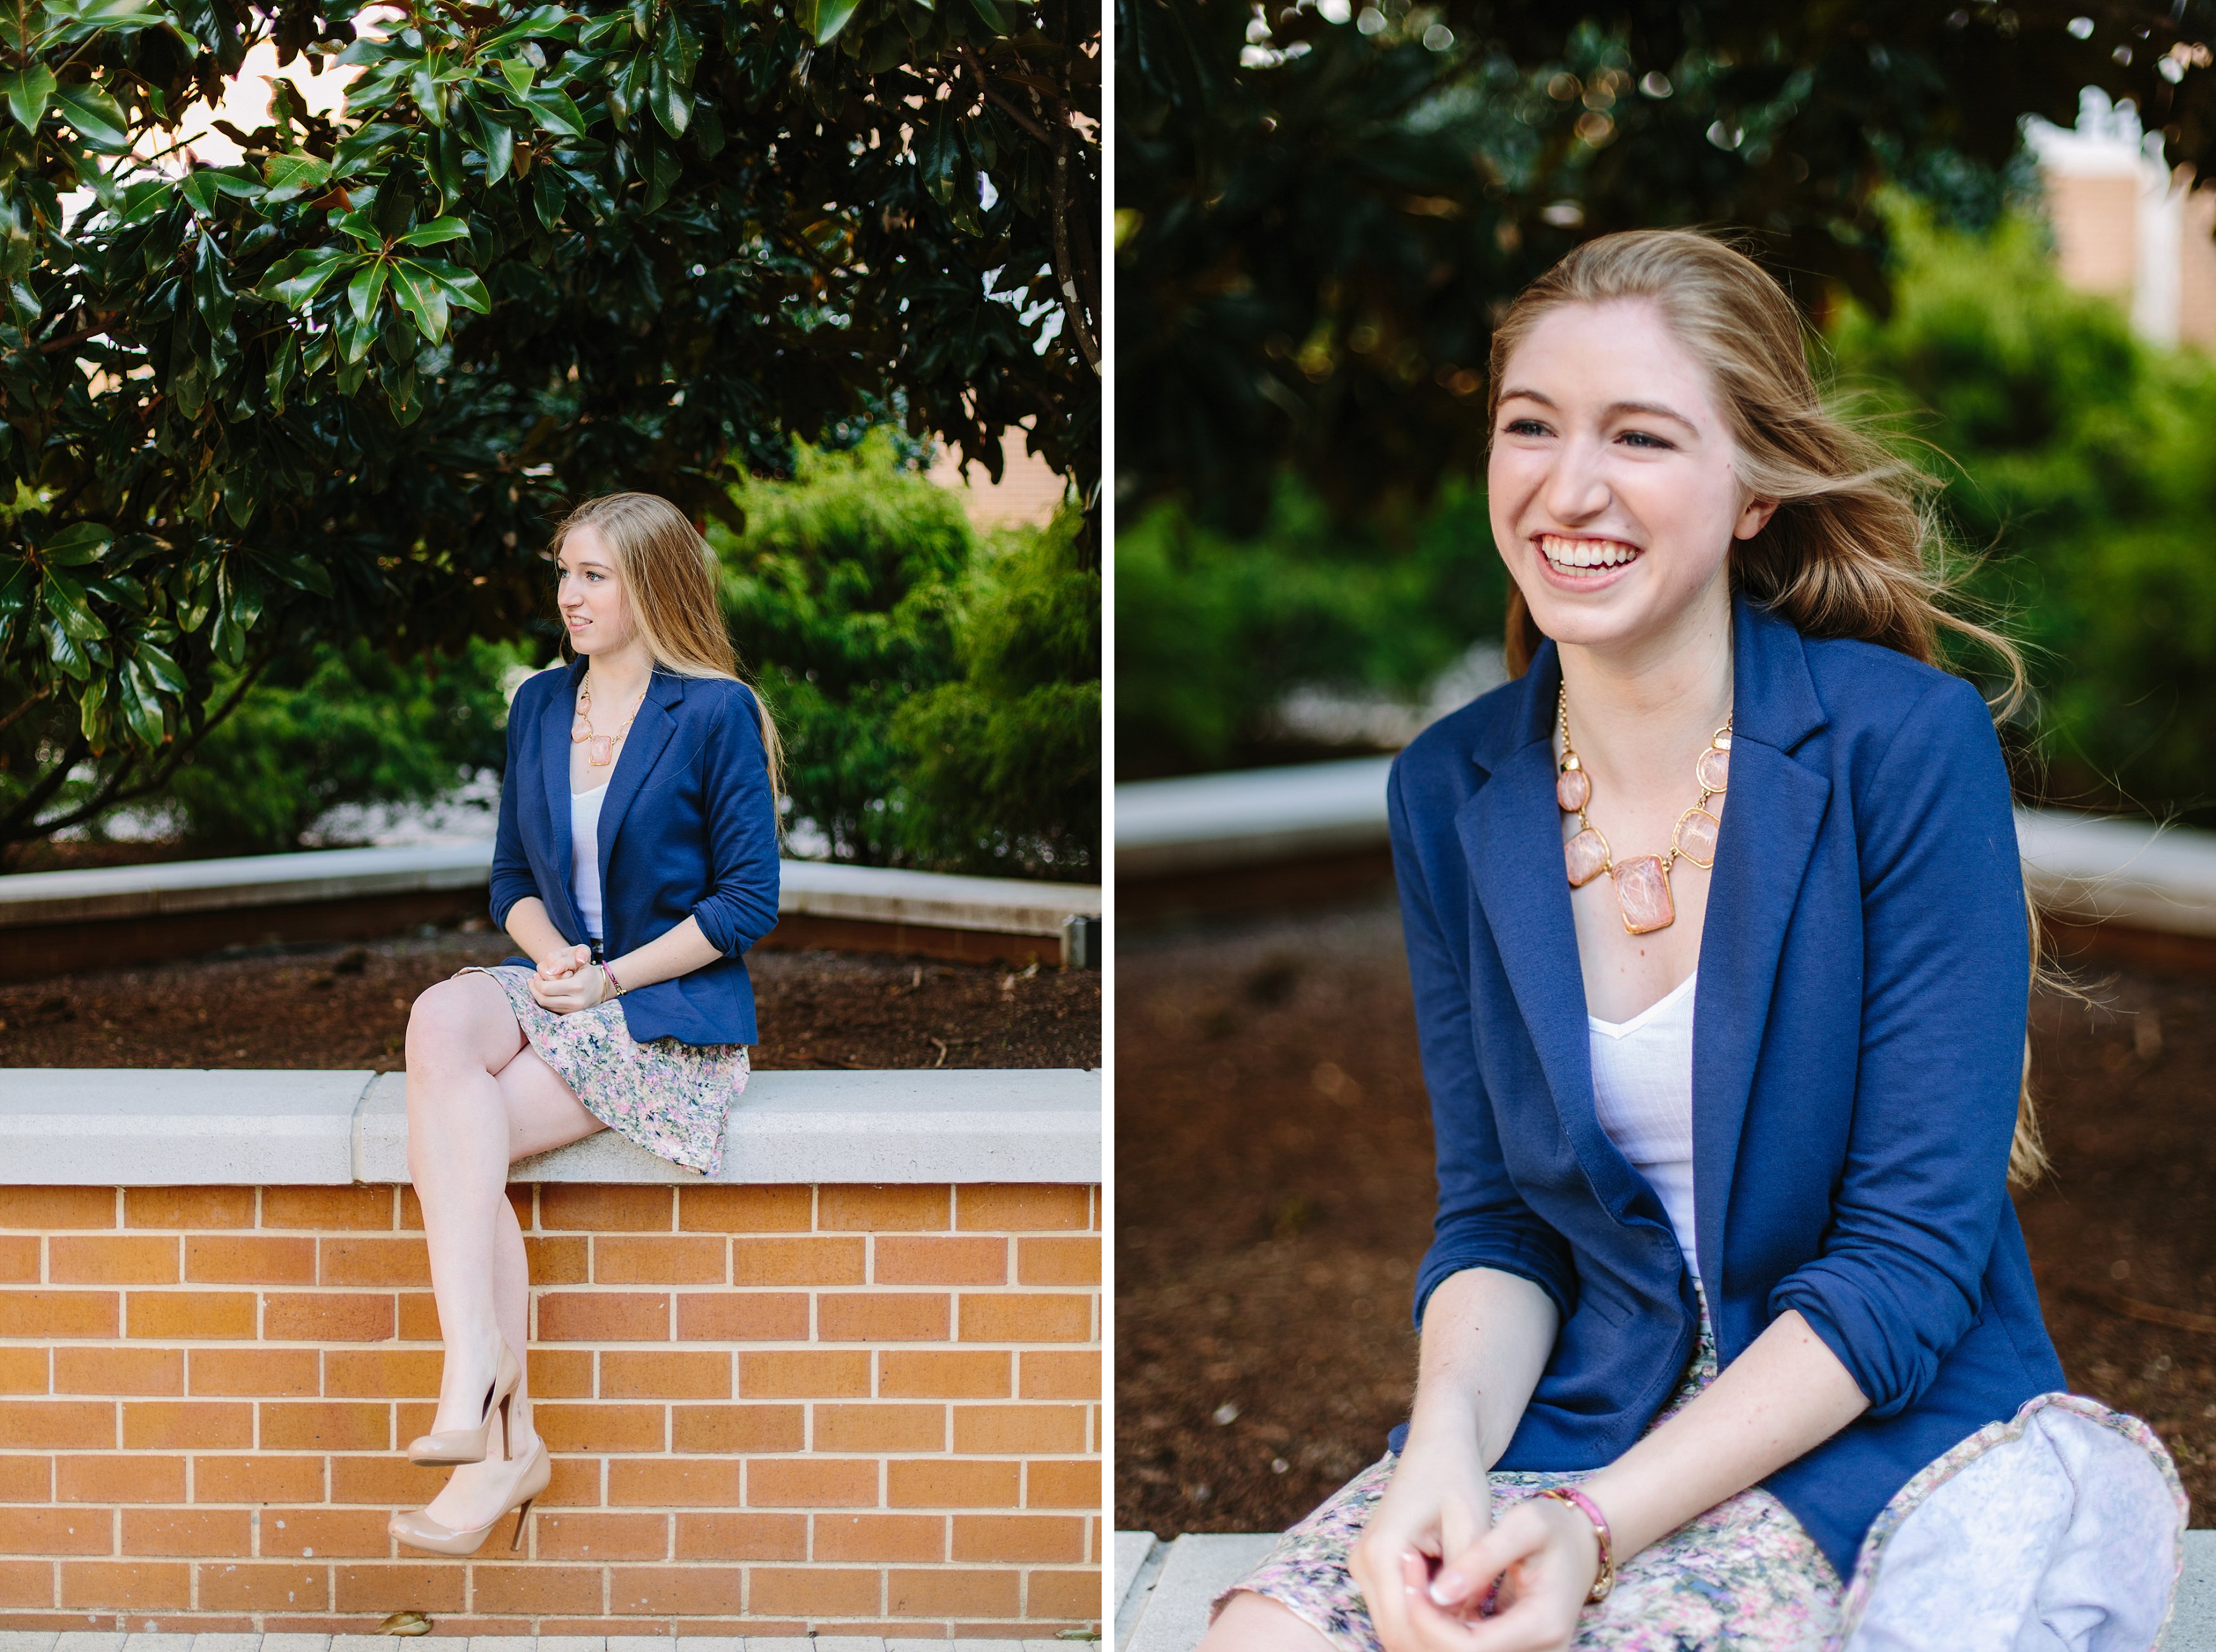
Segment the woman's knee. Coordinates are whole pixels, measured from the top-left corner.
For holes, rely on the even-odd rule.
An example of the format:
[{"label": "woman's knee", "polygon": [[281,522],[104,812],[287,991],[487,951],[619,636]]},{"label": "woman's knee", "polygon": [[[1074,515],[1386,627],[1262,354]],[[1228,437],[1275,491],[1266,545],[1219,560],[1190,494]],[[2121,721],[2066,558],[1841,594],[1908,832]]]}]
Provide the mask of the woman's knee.
[{"label": "woman's knee", "polygon": [[1224,1603],[1196,1652],[1335,1652],[1331,1641],[1277,1600],[1242,1588]]},{"label": "woman's knee", "polygon": [[[488,1068],[497,1053],[492,1046],[499,1043],[493,1009],[507,1013],[505,995],[483,977],[463,976],[436,983],[417,996],[411,1008],[405,1039],[408,1064],[412,1069],[472,1063]],[[483,988],[491,989],[489,999]]]}]

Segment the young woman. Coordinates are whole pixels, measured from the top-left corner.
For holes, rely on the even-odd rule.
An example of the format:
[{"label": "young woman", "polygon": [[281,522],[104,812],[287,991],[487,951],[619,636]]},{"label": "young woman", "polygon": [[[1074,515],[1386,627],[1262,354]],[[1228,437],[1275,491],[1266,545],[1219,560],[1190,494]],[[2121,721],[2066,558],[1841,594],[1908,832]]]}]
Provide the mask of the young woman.
[{"label": "young woman", "polygon": [[2006,1181],[2041,1164],[2022,1090],[2031,945],[2004,767],[1988,709],[1971,685],[1936,668],[1938,630],[1967,632],[2014,666],[2007,644],[1946,615],[1912,475],[1823,409],[1787,295],[1739,252],[1690,232],[1636,232],[1587,243],[1520,297],[1497,332],[1491,363],[1490,521],[1512,581],[1508,685],[1434,725],[1394,765],[1389,808],[1424,1066],[1434,1109],[1439,1193],[1436,1240],[1418,1275],[1420,1372],[1412,1416],[1387,1455],[1304,1519],[1222,1604],[1203,1652],[1554,1652],[1557,1649],[2147,1649],[2168,1610],[2185,1513],[2174,1469],[2145,1425],[2064,1393]]},{"label": "young woman", "polygon": [[507,1512],[517,1511],[513,1547],[551,1471],[546,1447],[533,1433],[526,1374],[528,1273],[520,1226],[506,1194],[510,1162],[611,1127],[659,1156],[705,1174],[719,1170],[728,1107],[746,1083],[756,1019],[743,953],[775,924],[779,894],[776,731],[760,702],[740,680],[716,596],[712,553],[675,507],[652,495],[622,493],[587,502],[567,517],[554,537],[559,605],[575,660],[525,681],[509,710],[507,767],[491,878],[491,915],[534,963],[465,970],[416,1000],[407,1034],[409,1168],[422,1205],[446,1361],[433,1429],[408,1447],[412,1462],[458,1466],[428,1507],[394,1514],[389,1530],[403,1544],[449,1555],[475,1553]]}]

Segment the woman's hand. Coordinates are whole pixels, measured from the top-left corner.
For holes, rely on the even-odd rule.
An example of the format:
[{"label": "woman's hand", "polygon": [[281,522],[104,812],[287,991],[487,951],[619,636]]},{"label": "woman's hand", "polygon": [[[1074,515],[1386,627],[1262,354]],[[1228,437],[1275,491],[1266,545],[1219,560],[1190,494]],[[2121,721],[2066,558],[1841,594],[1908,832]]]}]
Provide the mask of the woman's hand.
[{"label": "woman's hand", "polygon": [[1567,1652],[1600,1565],[1597,1532],[1584,1512],[1558,1499],[1538,1497],[1522,1501],[1465,1548],[1450,1550],[1447,1562],[1410,1602],[1410,1618],[1425,1652]]},{"label": "woman's hand", "polygon": [[533,1001],[555,1014],[564,1014],[591,1008],[601,1002],[606,992],[605,971],[591,962],[590,948],[580,944],[555,952],[540,961],[529,983]]},{"label": "woman's hand", "polygon": [[1433,1570],[1446,1556],[1468,1553],[1489,1528],[1489,1491],[1487,1473],[1473,1436],[1419,1438],[1413,1432],[1391,1480],[1349,1556],[1349,1569],[1363,1596],[1386,1652],[1435,1652],[1462,1643],[1454,1618],[1430,1602],[1425,1594]]}]

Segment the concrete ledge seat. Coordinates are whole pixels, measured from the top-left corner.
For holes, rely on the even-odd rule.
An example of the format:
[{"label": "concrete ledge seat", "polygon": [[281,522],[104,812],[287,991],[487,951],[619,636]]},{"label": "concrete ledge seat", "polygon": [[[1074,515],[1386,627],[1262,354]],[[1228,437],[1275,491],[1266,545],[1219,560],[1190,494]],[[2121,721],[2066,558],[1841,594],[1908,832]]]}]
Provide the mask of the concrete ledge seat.
[{"label": "concrete ledge seat", "polygon": [[[120,919],[484,887],[488,880],[494,843],[483,839],[442,844],[336,850],[0,876],[0,928]],[[787,860],[781,863],[780,913],[1014,934],[1058,935],[1070,916],[1099,917],[1102,897],[1098,885],[1049,883]]]},{"label": "concrete ledge seat", "polygon": [[[1126,878],[1155,878],[1303,860],[1388,845],[1385,788],[1392,758],[1376,757],[1118,785],[1114,794],[1117,872]],[[2033,893],[2052,914],[2083,922],[2112,923],[2170,934],[2216,937],[2216,832],[2047,810],[2018,809],[2016,815],[2019,846]]]},{"label": "concrete ledge seat", "polygon": [[[618,1636],[614,1637],[442,1637],[434,1643],[443,1652],[1072,1652],[1073,1642],[1052,1640],[957,1640],[849,1637],[777,1637]],[[379,1635],[255,1634],[0,1630],[0,1652],[392,1652],[410,1642]]]},{"label": "concrete ledge seat", "polygon": [[[1191,1652],[1206,1628],[1208,1610],[1216,1594],[1253,1569],[1276,1541],[1276,1534],[1187,1534],[1164,1544],[1150,1532],[1117,1532],[1115,1536],[1112,1592],[1117,1652]],[[2160,1644],[2161,1652],[2216,1652],[2216,1531],[2197,1530],[2187,1532],[2185,1571],[2170,1624]]]},{"label": "concrete ledge seat", "polygon": [[[366,1071],[0,1069],[0,1185],[323,1185],[407,1182],[404,1074]],[[1027,1069],[756,1073],[730,1113],[721,1181],[734,1183],[1099,1182],[1102,1174],[1102,1085],[1098,1069]],[[513,1166],[515,1182],[674,1183],[705,1180],[606,1131]]]}]

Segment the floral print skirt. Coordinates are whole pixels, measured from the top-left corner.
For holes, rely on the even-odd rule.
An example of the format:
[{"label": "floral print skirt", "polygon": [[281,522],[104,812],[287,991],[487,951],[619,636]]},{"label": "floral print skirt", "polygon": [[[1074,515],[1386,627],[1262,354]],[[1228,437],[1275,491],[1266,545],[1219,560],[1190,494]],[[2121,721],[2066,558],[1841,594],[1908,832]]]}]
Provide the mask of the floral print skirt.
[{"label": "floral print skirt", "polygon": [[619,1001],[611,1000],[585,1010],[559,1015],[540,1006],[529,993],[532,970],[521,965],[461,971],[486,974],[502,988],[530,1047],[570,1086],[582,1105],[606,1125],[659,1157],[711,1176],[720,1173],[729,1108],[747,1085],[750,1072],[748,1049],[743,1045],[689,1045],[667,1037],[640,1043],[631,1038]]},{"label": "floral print skirt", "polygon": [[[2104,1630],[2066,1643],[2108,1652],[2144,1652],[2165,1617],[2182,1563],[2187,1503],[2173,1463],[2147,1425],[2078,1396],[2039,1396],[2010,1421],[1980,1429],[1918,1473],[1874,1521],[1850,1581],[1844,1581],[1785,1504],[1757,1485],[1727,1500],[1622,1563],[1612,1593],[1581,1613],[1573,1652],[1850,1652],[1925,1643],[1904,1624],[1962,1624],[1949,1647],[2010,1652],[2022,1625],[2053,1612],[2053,1577],[2078,1573],[2095,1580],[2077,1608]],[[1398,1462],[1388,1452],[1286,1532],[1259,1567],[1216,1600],[1216,1612],[1238,1591],[1254,1591],[1290,1610],[1343,1652],[1382,1652],[1347,1561]],[[1493,1518],[1544,1489],[1587,1479],[1586,1471],[1496,1471],[1489,1476]],[[1677,1390],[1651,1427],[1658,1427],[1714,1380],[1718,1355],[1703,1300],[1698,1343]],[[2096,1480],[2104,1488],[2100,1506],[2071,1505],[2071,1491]]]}]

